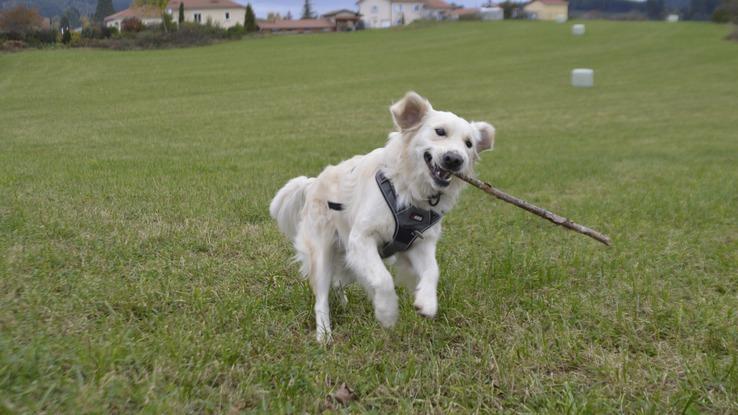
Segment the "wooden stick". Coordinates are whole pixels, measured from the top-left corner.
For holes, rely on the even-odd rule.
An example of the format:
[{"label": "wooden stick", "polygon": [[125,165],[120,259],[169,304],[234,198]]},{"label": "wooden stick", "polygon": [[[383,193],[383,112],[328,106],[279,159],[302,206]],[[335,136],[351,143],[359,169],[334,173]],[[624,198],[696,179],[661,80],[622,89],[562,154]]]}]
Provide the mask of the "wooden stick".
[{"label": "wooden stick", "polygon": [[564,217],[558,215],[513,196],[495,188],[489,184],[472,177],[467,176],[461,173],[451,172],[456,176],[462,180],[497,198],[517,206],[546,219],[555,224],[588,236],[608,246],[611,246],[611,241],[609,237],[599,232],[582,225],[576,223]]}]

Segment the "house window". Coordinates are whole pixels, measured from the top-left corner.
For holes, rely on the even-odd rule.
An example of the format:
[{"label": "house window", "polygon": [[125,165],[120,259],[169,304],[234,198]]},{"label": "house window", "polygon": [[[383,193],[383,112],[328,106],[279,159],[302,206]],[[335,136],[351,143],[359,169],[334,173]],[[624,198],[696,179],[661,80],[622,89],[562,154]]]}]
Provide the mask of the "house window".
[{"label": "house window", "polygon": [[373,13],[377,13],[378,11],[378,6],[374,5],[376,6],[372,6],[371,11]]},{"label": "house window", "polygon": [[194,17],[194,21],[197,23],[201,23],[202,21],[202,17],[200,13],[195,13],[193,17]]},{"label": "house window", "polygon": [[230,14],[231,13],[227,12],[225,14],[225,19],[228,20],[230,19]]},{"label": "house window", "polygon": [[395,7],[395,11],[400,12],[402,11],[402,4],[396,4]]},{"label": "house window", "polygon": [[416,4],[415,4],[413,8],[415,11],[419,11],[420,9],[420,5]]}]

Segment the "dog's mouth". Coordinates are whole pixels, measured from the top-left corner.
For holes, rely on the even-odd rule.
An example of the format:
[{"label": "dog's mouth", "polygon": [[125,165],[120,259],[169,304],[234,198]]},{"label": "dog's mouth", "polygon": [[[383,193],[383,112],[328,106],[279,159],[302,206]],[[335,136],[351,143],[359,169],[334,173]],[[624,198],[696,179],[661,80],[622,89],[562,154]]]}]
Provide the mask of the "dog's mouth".
[{"label": "dog's mouth", "polygon": [[424,154],[424,159],[429,169],[431,177],[436,184],[441,187],[445,187],[449,185],[451,177],[451,172],[443,169],[433,162],[433,157],[427,150]]}]

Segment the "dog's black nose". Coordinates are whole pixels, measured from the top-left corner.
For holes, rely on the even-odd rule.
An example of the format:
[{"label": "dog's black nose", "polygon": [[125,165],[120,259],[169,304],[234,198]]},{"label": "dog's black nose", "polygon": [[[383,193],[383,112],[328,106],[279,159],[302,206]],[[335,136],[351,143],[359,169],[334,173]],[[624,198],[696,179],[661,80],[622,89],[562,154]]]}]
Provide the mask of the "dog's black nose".
[{"label": "dog's black nose", "polygon": [[442,167],[447,170],[458,171],[461,167],[463,163],[463,157],[456,152],[451,151],[444,154],[442,158]]}]

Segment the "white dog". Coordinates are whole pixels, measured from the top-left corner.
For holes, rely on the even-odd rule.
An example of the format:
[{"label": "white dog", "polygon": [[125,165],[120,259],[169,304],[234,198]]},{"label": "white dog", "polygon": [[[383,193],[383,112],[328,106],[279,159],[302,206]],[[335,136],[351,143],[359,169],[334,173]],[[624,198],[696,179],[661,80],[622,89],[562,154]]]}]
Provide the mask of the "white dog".
[{"label": "white dog", "polygon": [[[437,286],[439,271],[435,256],[436,245],[441,235],[440,217],[453,207],[465,183],[451,175],[450,170],[471,175],[480,153],[493,147],[495,131],[490,124],[483,122],[468,122],[452,113],[434,110],[426,99],[410,91],[404,98],[389,108],[398,131],[390,134],[386,145],[367,154],[353,157],[335,166],[329,166],[316,178],[298,177],[291,180],[277,193],[270,205],[270,213],[283,233],[294,243],[303,276],[308,278],[316,299],[315,310],[318,342],[330,341],[329,293],[332,286],[339,289],[351,282],[358,281],[372,299],[376,317],[383,326],[390,327],[395,324],[398,312],[398,301],[392,276],[385,265],[393,260],[398,273],[398,281],[414,293],[414,306],[422,316],[433,318],[437,311]],[[341,291],[341,299],[345,304],[346,298]]]}]

